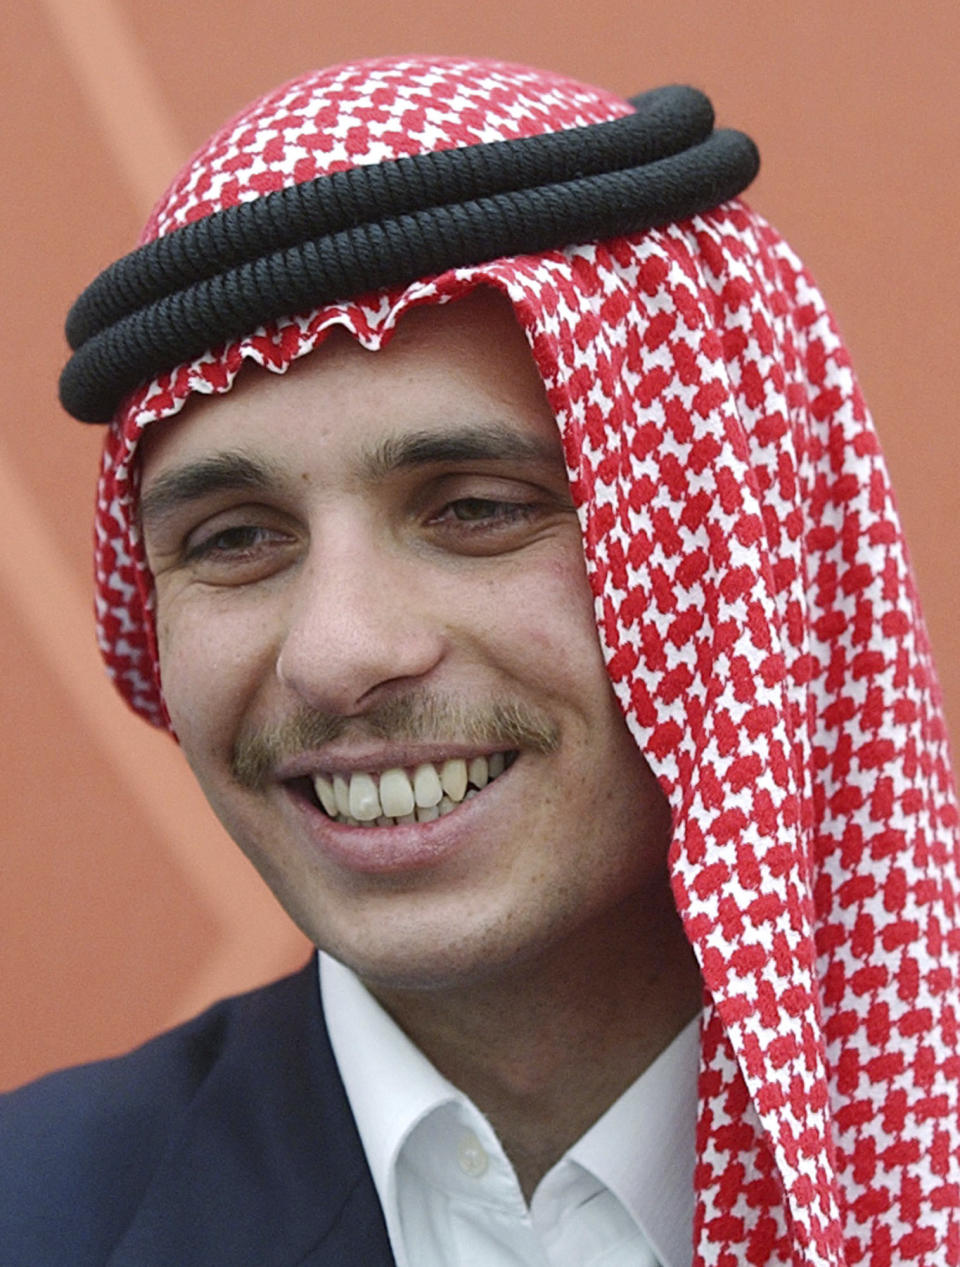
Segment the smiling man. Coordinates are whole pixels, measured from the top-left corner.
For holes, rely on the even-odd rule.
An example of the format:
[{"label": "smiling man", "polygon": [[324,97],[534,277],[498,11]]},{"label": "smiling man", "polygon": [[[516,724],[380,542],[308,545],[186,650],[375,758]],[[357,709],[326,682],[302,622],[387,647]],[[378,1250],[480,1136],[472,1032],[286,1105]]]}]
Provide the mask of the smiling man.
[{"label": "smiling man", "polygon": [[843,347],[813,283],[776,233],[736,198],[756,169],[748,139],[717,131],[701,94],[672,88],[627,102],[556,75],[493,63],[406,59],[353,64],[306,76],[254,103],[194,157],[153,213],[141,249],[99,277],[71,312],[63,401],[81,419],[108,422],[98,515],[98,607],[102,645],[116,684],[136,710],[173,733],[222,822],[320,953],[301,975],[213,1010],[123,1059],[55,1076],[12,1096],[2,1110],[4,1263],[440,1265],[941,1264],[958,1262],[956,815],[935,681],[881,457]]},{"label": "smiling man", "polygon": [[529,1197],[544,1173],[699,1010],[700,978],[670,895],[666,866],[670,812],[616,705],[599,650],[577,524],[556,426],[526,344],[507,302],[488,290],[446,308],[411,312],[388,347],[376,356],[337,336],[282,378],[249,378],[224,400],[206,400],[144,438],[141,508],[146,557],[156,584],[165,703],[184,751],[219,816],[307,935],[361,978],[441,1071],[485,1108]]}]

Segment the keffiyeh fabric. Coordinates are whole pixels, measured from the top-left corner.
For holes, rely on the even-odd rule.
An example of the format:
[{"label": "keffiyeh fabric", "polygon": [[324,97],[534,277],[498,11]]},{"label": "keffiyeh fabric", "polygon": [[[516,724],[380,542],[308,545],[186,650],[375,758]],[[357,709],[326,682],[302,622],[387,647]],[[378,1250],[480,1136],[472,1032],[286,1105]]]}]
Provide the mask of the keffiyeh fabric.
[{"label": "keffiyeh fabric", "polygon": [[[704,976],[694,1260],[698,1267],[756,1264],[960,1264],[960,951],[957,822],[939,694],[883,460],[845,349],[816,286],[779,235],[740,200],[633,237],[490,261],[276,321],[157,378],[133,393],[108,429],[97,510],[97,601],[101,646],[112,677],[129,703],[155,725],[166,726],[153,633],[152,586],[137,531],[137,441],[145,426],[176,413],[192,393],[226,392],[246,359],[280,373],[340,324],[371,349],[384,346],[405,311],[418,304],[450,302],[483,284],[506,294],[526,335],[557,419],[580,520],[600,640],[627,723],[672,803],[675,829],[669,858],[674,894]],[[145,242],[221,208],[318,175],[409,154],[564,129],[624,116],[631,107],[603,91],[525,67],[452,59],[398,59],[356,63],[305,76],[264,97],[223,128],[185,167],[148,221]]]}]

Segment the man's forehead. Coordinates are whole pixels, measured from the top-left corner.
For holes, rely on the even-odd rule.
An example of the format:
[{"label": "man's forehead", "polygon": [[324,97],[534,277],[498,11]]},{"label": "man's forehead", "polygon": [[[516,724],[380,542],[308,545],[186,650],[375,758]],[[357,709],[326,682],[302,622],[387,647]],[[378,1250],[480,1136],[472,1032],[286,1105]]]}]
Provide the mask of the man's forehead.
[{"label": "man's forehead", "polygon": [[[359,477],[374,480],[402,467],[446,461],[499,460],[554,463],[560,451],[559,433],[531,353],[508,302],[490,289],[453,304],[424,306],[407,313],[390,340],[375,352],[365,347],[347,329],[331,328],[323,343],[279,375],[252,363],[242,367],[231,390],[223,395],[193,395],[178,415],[148,426],[138,442],[145,491],[171,462],[202,462],[217,456],[255,459],[266,473],[284,449],[294,448],[304,436],[335,449],[349,448]],[[233,463],[239,477],[243,462]]]}]

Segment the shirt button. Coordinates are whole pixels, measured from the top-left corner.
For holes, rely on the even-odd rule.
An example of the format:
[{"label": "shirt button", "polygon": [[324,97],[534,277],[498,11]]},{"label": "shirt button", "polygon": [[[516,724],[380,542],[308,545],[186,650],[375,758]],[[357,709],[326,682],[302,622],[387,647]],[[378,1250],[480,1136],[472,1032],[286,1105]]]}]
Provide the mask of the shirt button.
[{"label": "shirt button", "polygon": [[488,1167],[488,1156],[475,1134],[467,1132],[461,1136],[457,1148],[457,1158],[458,1164],[463,1173],[472,1178],[479,1178],[484,1175]]}]

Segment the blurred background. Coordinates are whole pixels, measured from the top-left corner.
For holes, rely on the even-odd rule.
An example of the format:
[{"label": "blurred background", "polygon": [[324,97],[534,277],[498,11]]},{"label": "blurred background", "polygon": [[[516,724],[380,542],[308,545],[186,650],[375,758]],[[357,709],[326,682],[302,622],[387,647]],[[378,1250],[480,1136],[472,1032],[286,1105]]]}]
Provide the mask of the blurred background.
[{"label": "blurred background", "polygon": [[0,434],[0,761],[0,1088],[63,1064],[116,1053],[197,1011],[218,996],[266,981],[304,962],[309,949],[211,816],[172,742],[133,717],[108,686],[93,643],[89,545],[99,434],[59,412],[55,383],[66,353],[61,324],[69,303],[101,268],[131,247],[151,204],[188,154],[250,98],[306,69],[356,57],[408,52],[484,55],[548,66],[628,95],[665,82],[691,82],[710,93],[720,122],[747,130],[759,143],[764,167],[748,198],[783,231],[819,279],[844,333],[888,454],[956,740],[960,726],[957,556],[960,552],[960,433],[956,390],[960,365],[960,255],[957,244],[960,7],[955,1],[902,3],[654,0],[491,0],[470,6],[407,0],[200,0],[6,0],[2,36],[4,99],[0,339],[5,422]]}]

